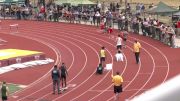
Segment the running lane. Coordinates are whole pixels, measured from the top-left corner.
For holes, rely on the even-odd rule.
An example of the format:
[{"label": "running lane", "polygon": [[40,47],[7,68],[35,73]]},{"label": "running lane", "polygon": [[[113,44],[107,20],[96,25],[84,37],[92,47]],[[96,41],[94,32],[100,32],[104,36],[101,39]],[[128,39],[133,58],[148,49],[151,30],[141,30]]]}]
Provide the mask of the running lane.
[{"label": "running lane", "polygon": [[[178,49],[172,49],[166,46],[159,42],[149,38],[133,34],[132,33],[128,39],[128,48],[122,49],[128,61],[123,63],[119,63],[112,61],[113,57],[116,52],[114,39],[111,38],[107,35],[102,35],[96,27],[79,25],[74,24],[56,23],[43,22],[27,21],[7,21],[3,30],[4,32],[9,33],[8,24],[13,23],[19,23],[20,27],[18,35],[23,36],[30,37],[44,41],[49,43],[55,46],[61,53],[63,61],[70,61],[66,63],[68,63],[69,71],[72,75],[68,77],[68,84],[76,84],[76,86],[71,88],[66,91],[61,95],[55,95],[55,96],[51,94],[52,88],[50,74],[43,80],[31,88],[27,90],[21,92],[16,96],[20,95],[18,99],[23,101],[24,99],[29,100],[62,100],[67,101],[72,100],[77,101],[75,100],[82,101],[80,100],[100,101],[113,100],[113,89],[111,81],[111,72],[106,72],[102,75],[94,75],[95,70],[98,63],[98,52],[101,46],[105,46],[107,50],[108,54],[107,63],[114,63],[113,67],[113,71],[120,71],[123,76],[125,81],[123,85],[124,89],[124,93],[121,94],[121,100],[127,99],[139,94],[165,81],[174,75],[178,74],[177,69],[179,68],[173,67],[177,70],[170,70],[170,66],[177,66],[173,60],[178,60],[178,57],[171,57],[176,55]],[[141,65],[135,65],[134,55],[132,51],[132,46],[135,39],[138,39],[142,45],[143,48],[141,54]],[[85,58],[81,60],[81,56],[87,56],[87,64],[84,60]],[[74,72],[77,66],[80,67],[81,70]],[[168,54],[168,51],[172,51],[171,55]],[[82,51],[80,52],[76,54],[77,51]],[[74,63],[73,60],[73,55],[74,53]],[[76,62],[79,65],[75,66]],[[117,36],[117,33],[113,35]],[[127,67],[125,63],[127,62]],[[75,61],[78,60],[78,63]],[[65,55],[69,54],[69,56]],[[71,57],[69,58],[65,57]]]}]

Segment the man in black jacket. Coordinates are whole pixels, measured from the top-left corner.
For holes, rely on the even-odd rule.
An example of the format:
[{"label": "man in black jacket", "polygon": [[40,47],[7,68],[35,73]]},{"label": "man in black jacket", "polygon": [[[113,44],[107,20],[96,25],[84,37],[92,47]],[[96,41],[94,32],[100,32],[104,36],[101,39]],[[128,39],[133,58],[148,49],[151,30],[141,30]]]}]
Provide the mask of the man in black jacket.
[{"label": "man in black jacket", "polygon": [[53,87],[53,94],[55,94],[55,89],[57,84],[58,95],[59,93],[60,95],[60,73],[58,69],[57,70],[57,65],[55,65],[53,71],[52,69],[52,73]]}]

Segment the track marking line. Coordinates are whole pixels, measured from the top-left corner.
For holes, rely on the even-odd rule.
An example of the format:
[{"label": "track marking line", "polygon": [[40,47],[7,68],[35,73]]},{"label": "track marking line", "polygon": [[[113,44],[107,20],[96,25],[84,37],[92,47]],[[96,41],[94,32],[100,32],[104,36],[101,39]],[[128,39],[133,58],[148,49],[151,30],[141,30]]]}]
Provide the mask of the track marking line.
[{"label": "track marking line", "polygon": [[4,43],[9,42],[5,40],[0,38],[0,42],[6,42]]},{"label": "track marking line", "polygon": [[169,66],[155,66],[158,68],[167,68]]},{"label": "track marking line", "polygon": [[[85,92],[75,98],[73,99],[75,99],[85,94],[87,92]],[[98,39],[99,38],[93,37],[95,38],[99,40],[100,40],[102,39]],[[101,40],[103,41],[107,43],[108,43],[110,42],[106,42],[107,41]],[[90,88],[92,88],[96,86],[97,84],[94,86]],[[88,35],[80,34],[86,36]],[[87,37],[91,37],[93,36],[89,36]],[[111,43],[111,45],[112,45],[112,44]],[[113,44],[113,46],[114,46],[114,45]],[[124,73],[124,70],[123,71]]]},{"label": "track marking line", "polygon": [[20,96],[12,96],[12,98],[16,98],[15,99],[19,97]]},{"label": "track marking line", "polygon": [[[57,41],[55,41],[51,39],[48,40],[50,40],[56,42],[61,45],[67,48],[70,52],[73,57],[72,63],[71,64],[69,68],[68,67],[68,71],[72,66],[74,62],[74,54],[71,49],[67,47],[61,43]],[[30,94],[20,99],[19,100],[23,99],[32,95],[46,88],[52,84],[51,82],[50,84],[49,84],[42,88],[38,90],[37,91]],[[43,38],[47,39],[49,39],[44,37]],[[42,36],[40,37],[42,38]],[[75,46],[76,46],[76,45],[75,44]],[[51,93],[52,93],[52,92],[51,91]]]},{"label": "track marking line", "polygon": [[20,85],[17,87],[24,88],[29,87],[25,85]]},{"label": "track marking line", "polygon": [[[80,47],[74,43],[72,44],[76,45],[85,55],[86,59],[86,61],[84,65],[82,70],[81,68],[81,71],[74,77],[72,77],[74,78],[70,80],[66,83],[70,82],[80,75],[80,74],[84,69],[86,67],[87,61],[87,56],[85,51]],[[48,93],[45,95],[35,100],[35,101],[39,101],[38,100],[43,98],[51,94],[53,92],[49,92],[51,93]],[[66,41],[72,43],[72,42],[66,40]],[[61,39],[61,38],[56,37],[56,38]],[[71,39],[73,39],[72,37]],[[62,39],[63,41],[63,38]],[[74,40],[75,40],[75,39],[74,38]],[[64,41],[65,41],[65,40],[64,40]]]},{"label": "track marking line", "polygon": [[[52,100],[54,101],[61,98],[62,97],[68,94],[78,88],[83,84],[94,75],[94,71],[88,78],[79,85],[78,84],[77,88],[75,88],[72,90],[68,92],[62,96],[59,97]],[[75,36],[76,36],[83,39],[88,40],[94,43],[98,44],[97,42],[84,38],[76,35],[72,35]],[[82,42],[84,41],[78,41],[83,43],[87,45],[89,44]],[[103,46],[101,45],[99,43],[99,47],[100,46]],[[111,53],[107,50],[110,55]],[[98,53],[96,52],[96,53],[98,56],[99,57]],[[93,48],[95,51],[97,51],[95,49]],[[108,74],[107,72],[106,76]],[[104,79],[106,77],[105,75]],[[68,37],[67,35],[66,37]],[[67,34],[67,33],[66,32],[66,34]],[[60,36],[60,35],[59,34],[59,36]],[[69,36],[69,38],[70,38],[70,37]],[[76,40],[77,40],[77,39],[76,38]],[[90,45],[90,47],[91,47],[91,46]],[[112,55],[111,56],[112,58]],[[95,69],[95,71],[96,71],[96,70]],[[99,80],[99,82],[100,82],[100,81]]]},{"label": "track marking line", "polygon": [[[40,39],[31,38],[33,37],[28,37],[21,35],[23,36],[19,35],[13,35],[16,36],[21,37],[36,41],[40,43],[45,45],[54,51],[56,55],[56,63],[54,64],[57,64],[61,59],[60,55],[61,56],[59,53],[61,53],[52,45],[46,42],[42,41],[38,40]],[[48,76],[49,72],[53,69],[50,69],[49,71],[40,78],[39,78],[35,81],[32,83],[28,85],[29,86],[24,89],[18,91],[12,94],[11,96],[17,94],[18,94],[25,90],[30,88],[38,83]],[[6,33],[1,33],[4,34],[8,34]]]},{"label": "track marking line", "polygon": [[151,73],[139,73],[139,75],[151,75]]},{"label": "track marking line", "polygon": [[47,95],[48,95],[48,94],[47,93]]},{"label": "track marking line", "polygon": [[[126,89],[128,90],[123,90],[123,92],[124,92],[137,91],[137,90],[146,91],[150,89]],[[90,92],[99,92],[100,93],[104,91],[104,90],[87,90]],[[113,92],[113,90],[105,90],[106,93],[107,92]]]},{"label": "track marking line", "polygon": [[[138,39],[139,40],[145,44],[146,44],[152,47],[156,50],[165,58],[167,65],[168,68],[167,69],[166,75],[162,83],[164,83],[167,78],[167,77],[169,73],[169,62],[165,54],[160,50],[158,50],[160,49],[142,40]],[[130,97],[127,99],[130,99],[136,95],[139,91],[138,91]],[[141,87],[141,89],[147,85],[147,83]],[[131,37],[129,38],[136,39],[132,37]],[[155,66],[155,68],[156,68],[156,67]]]}]

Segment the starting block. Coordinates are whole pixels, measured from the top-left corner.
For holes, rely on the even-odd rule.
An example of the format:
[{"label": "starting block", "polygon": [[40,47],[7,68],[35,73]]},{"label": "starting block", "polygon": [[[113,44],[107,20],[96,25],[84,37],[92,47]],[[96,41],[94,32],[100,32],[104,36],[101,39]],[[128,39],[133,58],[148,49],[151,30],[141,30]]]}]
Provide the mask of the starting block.
[{"label": "starting block", "polygon": [[[10,32],[11,32],[14,33],[12,32],[18,33],[18,29],[19,25],[17,24],[11,24],[10,26],[9,24]],[[14,27],[14,32],[13,30]]]},{"label": "starting block", "polygon": [[113,64],[111,62],[110,64],[106,64],[105,70],[109,71],[112,70]]}]

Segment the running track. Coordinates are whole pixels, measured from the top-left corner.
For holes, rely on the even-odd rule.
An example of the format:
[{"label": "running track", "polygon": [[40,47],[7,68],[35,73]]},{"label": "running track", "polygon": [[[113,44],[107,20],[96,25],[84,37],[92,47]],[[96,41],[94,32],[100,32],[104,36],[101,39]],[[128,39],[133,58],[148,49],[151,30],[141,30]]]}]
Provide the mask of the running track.
[{"label": "running track", "polygon": [[[53,68],[45,68],[43,75],[39,75],[39,77],[35,79],[27,79],[27,77],[20,77],[19,82],[25,78],[29,81],[29,86],[21,91],[17,92],[10,97],[10,101],[76,101],[113,101],[113,88],[111,80],[111,76],[115,71],[120,71],[124,79],[124,91],[121,95],[121,100],[128,99],[133,97],[155,86],[164,82],[168,79],[175,75],[179,74],[179,70],[180,62],[178,62],[180,58],[176,56],[179,52],[179,49],[173,49],[159,42],[152,39],[134,34],[130,34],[128,38],[127,48],[123,49],[125,60],[123,63],[114,61],[114,57],[116,50],[114,39],[113,39],[107,35],[100,33],[98,27],[87,26],[75,24],[58,23],[27,21],[6,20],[2,22],[3,28],[1,32],[5,35],[11,33],[9,30],[9,24],[19,23],[19,33],[9,35],[17,38],[28,39],[23,43],[27,45],[32,45],[31,41],[35,42],[33,46],[34,48],[36,43],[40,43],[47,46],[51,52],[45,51],[48,56],[56,60],[56,64],[61,64],[61,62],[67,63],[69,76],[68,77],[68,84],[76,84],[76,87],[71,87],[60,95],[52,95],[52,84],[51,77],[49,72]],[[99,62],[99,58],[98,53],[102,46],[105,46],[107,51],[107,58],[106,63],[113,63],[113,71],[105,71],[103,75],[96,75],[95,72],[97,66]],[[132,47],[134,39],[138,39],[142,45],[141,60],[139,65],[136,65],[134,55],[132,51]],[[21,72],[25,73],[33,70],[26,69],[15,72]],[[113,35],[117,36],[117,32]],[[33,74],[30,76],[35,78]],[[52,52],[53,49],[54,55]],[[16,96],[17,98],[12,97]]]}]

